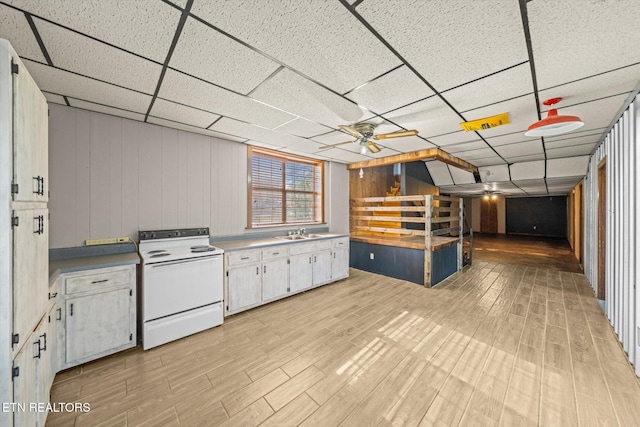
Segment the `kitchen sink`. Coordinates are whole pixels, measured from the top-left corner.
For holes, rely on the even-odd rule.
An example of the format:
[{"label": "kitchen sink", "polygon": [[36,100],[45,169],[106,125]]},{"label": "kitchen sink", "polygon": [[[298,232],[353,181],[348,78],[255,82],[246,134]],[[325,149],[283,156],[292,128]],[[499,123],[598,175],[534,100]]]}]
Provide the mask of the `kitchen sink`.
[{"label": "kitchen sink", "polygon": [[300,235],[290,235],[288,236],[281,236],[277,237],[278,239],[287,240],[303,240],[307,239],[307,237]]}]

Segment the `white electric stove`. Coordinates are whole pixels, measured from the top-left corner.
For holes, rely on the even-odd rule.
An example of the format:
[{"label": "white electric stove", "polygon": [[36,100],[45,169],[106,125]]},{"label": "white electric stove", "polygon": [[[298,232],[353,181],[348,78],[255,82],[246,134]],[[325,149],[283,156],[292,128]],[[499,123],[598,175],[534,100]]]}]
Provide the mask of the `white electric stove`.
[{"label": "white electric stove", "polygon": [[209,245],[209,228],[182,229],[146,231],[139,232],[139,252],[142,259],[142,332],[143,346],[145,350],[201,331],[223,323],[223,250]]}]

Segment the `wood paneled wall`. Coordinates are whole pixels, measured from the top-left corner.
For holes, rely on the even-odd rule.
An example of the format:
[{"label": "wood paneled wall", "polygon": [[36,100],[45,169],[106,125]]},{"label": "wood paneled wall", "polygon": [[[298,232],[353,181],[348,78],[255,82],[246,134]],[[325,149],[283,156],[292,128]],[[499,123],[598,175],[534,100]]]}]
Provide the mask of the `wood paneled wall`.
[{"label": "wood paneled wall", "polygon": [[359,178],[359,169],[349,170],[349,198],[356,198],[384,196],[389,192],[395,181],[393,170],[393,165],[388,166],[373,167],[364,169],[364,178]]},{"label": "wood paneled wall", "polygon": [[[247,148],[244,144],[69,107],[50,104],[49,149],[51,231],[50,248],[82,246],[87,239],[127,236],[137,241],[137,231],[147,229],[178,228],[209,226],[213,236],[236,235],[246,232],[247,198]],[[326,168],[325,201],[325,217],[328,224],[333,216],[339,228],[348,229],[347,173],[344,165],[328,164]],[[332,203],[331,190],[342,187],[342,196]]]}]

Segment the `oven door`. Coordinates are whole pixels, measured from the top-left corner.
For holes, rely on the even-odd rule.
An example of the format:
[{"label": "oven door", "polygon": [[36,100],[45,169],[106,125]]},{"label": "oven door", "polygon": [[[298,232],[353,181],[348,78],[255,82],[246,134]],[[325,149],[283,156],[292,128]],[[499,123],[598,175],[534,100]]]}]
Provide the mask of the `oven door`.
[{"label": "oven door", "polygon": [[221,301],[223,297],[223,264],[222,255],[211,256],[146,265],[143,269],[143,318],[145,322]]}]

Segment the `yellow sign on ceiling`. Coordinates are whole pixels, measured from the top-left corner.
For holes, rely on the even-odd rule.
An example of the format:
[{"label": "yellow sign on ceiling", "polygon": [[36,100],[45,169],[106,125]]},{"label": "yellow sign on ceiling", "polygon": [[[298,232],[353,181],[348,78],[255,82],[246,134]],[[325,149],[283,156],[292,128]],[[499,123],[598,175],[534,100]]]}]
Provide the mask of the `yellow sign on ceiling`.
[{"label": "yellow sign on ceiling", "polygon": [[503,125],[510,124],[509,118],[507,112],[484,118],[466,122],[461,122],[460,125],[466,132],[486,130],[495,127]]}]

